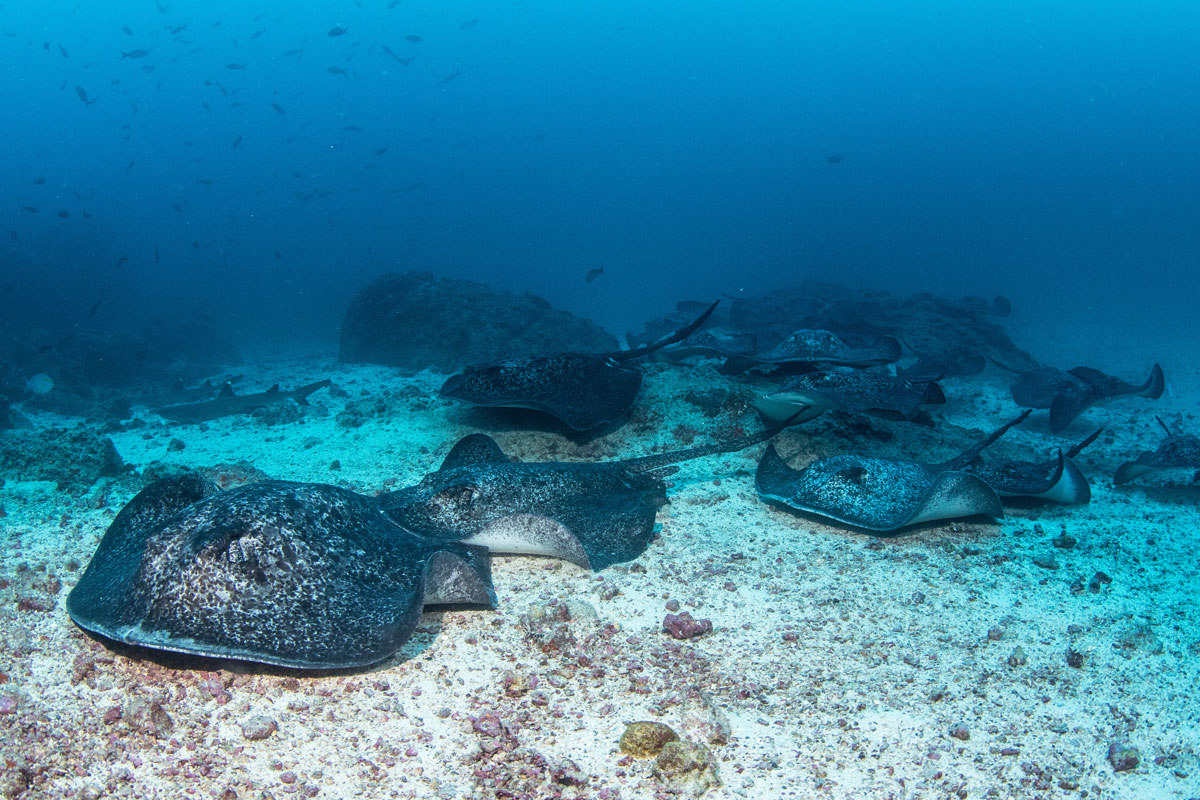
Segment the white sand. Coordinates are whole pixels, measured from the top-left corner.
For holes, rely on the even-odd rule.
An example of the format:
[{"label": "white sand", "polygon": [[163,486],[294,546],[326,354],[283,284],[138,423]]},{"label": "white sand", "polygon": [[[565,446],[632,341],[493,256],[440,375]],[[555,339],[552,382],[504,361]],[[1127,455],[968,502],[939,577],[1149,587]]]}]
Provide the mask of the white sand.
[{"label": "white sand", "polygon": [[[1001,524],[942,523],[884,540],[821,524],[760,503],[751,478],[761,448],[688,462],[674,479],[659,538],[639,560],[594,574],[546,559],[496,558],[497,610],[430,613],[404,652],[372,669],[332,677],[169,667],[106,649],[73,627],[62,604],[114,514],[139,486],[135,480],[107,481],[75,500],[46,483],[6,483],[0,527],[0,673],[0,785],[13,797],[653,797],[664,790],[648,761],[629,761],[616,748],[627,721],[654,718],[693,738],[704,735],[694,720],[728,719],[729,742],[710,747],[723,784],[706,797],[798,798],[1053,797],[1183,798],[1200,795],[1200,611],[1196,599],[1200,493],[1186,475],[1155,478],[1140,488],[1112,488],[1114,466],[1160,440],[1149,411],[1193,425],[1200,380],[1178,367],[1188,354],[1164,362],[1176,394],[1153,404],[1134,398],[1091,410],[1060,441],[1047,433],[1043,412],[1002,442],[1010,454],[1049,458],[1055,447],[1102,424],[1112,431],[1078,460],[1094,481],[1089,507],[1015,509]],[[349,397],[317,393],[301,421],[268,426],[245,416],[198,426],[169,426],[147,413],[148,427],[112,437],[121,456],[141,469],[154,462],[203,467],[246,461],[271,477],[331,482],[369,493],[418,480],[478,418],[432,396],[441,376],[399,377],[387,368],[339,365],[329,357],[248,367],[245,391],[330,377]],[[738,385],[708,367],[676,371],[650,364],[635,419],[617,432],[582,446],[549,432],[493,431],[505,450],[527,459],[611,458],[681,447],[694,428],[698,444],[729,430],[730,415],[706,418],[682,398],[689,388]],[[879,421],[895,441],[845,440],[825,418],[779,438],[779,450],[796,461],[855,448],[936,459],[1016,413],[1000,375],[989,374],[982,383],[946,382],[950,401],[936,430]],[[520,622],[530,608],[575,602],[568,646],[544,653]],[[660,630],[669,600],[716,627],[710,635],[678,643]],[[1109,743],[1125,738],[1141,752],[1137,769],[1117,774],[1107,760]],[[349,404],[377,401],[384,412],[356,428],[340,427],[335,417]],[[1071,582],[1087,583],[1098,570],[1113,578],[1100,592],[1072,593]],[[1130,362],[1097,364],[1137,380],[1149,365]],[[1062,530],[1079,540],[1069,551],[1050,544]],[[1069,646],[1084,655],[1081,668],[1066,665]],[[47,610],[20,610],[19,601],[31,597]],[[269,736],[248,740],[257,723]],[[1057,570],[1032,563],[1052,556]],[[149,710],[158,701],[171,723]],[[967,740],[949,735],[962,722]],[[1026,663],[1009,666],[1018,647]]]}]

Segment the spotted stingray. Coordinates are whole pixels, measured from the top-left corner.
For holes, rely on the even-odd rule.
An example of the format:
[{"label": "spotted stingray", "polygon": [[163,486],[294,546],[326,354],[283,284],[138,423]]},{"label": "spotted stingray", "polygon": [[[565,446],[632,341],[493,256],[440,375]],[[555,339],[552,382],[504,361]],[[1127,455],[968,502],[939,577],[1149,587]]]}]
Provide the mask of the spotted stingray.
[{"label": "spotted stingray", "polygon": [[800,470],[791,468],[772,445],[768,446],[756,470],[756,488],[760,497],[792,509],[872,532],[891,533],[920,523],[977,516],[1004,518],[1003,506],[996,492],[982,478],[965,470],[966,463],[978,452],[993,442],[1011,426],[1006,426],[957,458],[938,464],[846,454],[817,460]]},{"label": "spotted stingray", "polygon": [[117,641],[160,650],[291,667],[324,669],[365,666],[394,654],[412,634],[425,605],[452,603],[495,605],[486,551],[452,542],[432,540],[410,533],[382,513],[376,500],[325,484],[266,481],[223,491],[196,474],[155,481],[133,498],[113,520],[84,574],[67,598],[67,611],[81,628]]},{"label": "spotted stingray", "polygon": [[1054,368],[1044,367],[1027,371],[1018,371],[992,360],[1000,367],[1019,374],[1019,380],[1010,387],[1013,398],[1019,406],[1049,410],[1050,431],[1060,432],[1082,413],[1095,404],[1130,395],[1136,395],[1151,399],[1160,398],[1165,389],[1165,380],[1161,365],[1154,364],[1146,381],[1140,385],[1135,385],[1090,367],[1077,367],[1065,372]]},{"label": "spotted stingray", "polygon": [[447,379],[439,391],[442,396],[484,407],[525,408],[545,413],[578,431],[586,431],[619,420],[627,413],[640,389],[643,374],[628,363],[685,338],[704,324],[718,304],[714,303],[693,322],[661,340],[639,348],[596,354],[568,352],[514,359],[497,364],[474,366]]},{"label": "spotted stingray", "polygon": [[473,433],[455,444],[438,470],[428,475],[419,484],[379,497],[384,512],[404,528],[433,539],[465,542],[499,553],[553,556],[596,571],[640,556],[653,538],[656,513],[667,501],[664,478],[674,463],[714,453],[736,451],[768,439],[783,427],[776,426],[755,434],[696,448],[614,462],[523,462],[511,460],[489,436]]},{"label": "spotted stingray", "polygon": [[[963,469],[983,479],[1002,498],[1014,498],[1033,499],[1064,504],[1087,504],[1091,497],[1091,489],[1087,478],[1073,460],[1082,450],[1095,441],[1103,429],[1101,427],[1066,451],[1059,450],[1056,459],[1039,462],[1009,459],[984,459],[981,453],[985,446],[976,445],[964,452],[954,463],[961,464]],[[1032,410],[1028,409],[986,440],[988,445],[1010,428],[1026,419]]]},{"label": "spotted stingray", "polygon": [[1114,483],[1119,485],[1129,483],[1151,472],[1162,470],[1182,468],[1200,469],[1200,437],[1188,434],[1176,434],[1159,418],[1159,423],[1166,433],[1166,437],[1155,451],[1145,451],[1139,454],[1135,460],[1123,463],[1118,469],[1114,477]]}]

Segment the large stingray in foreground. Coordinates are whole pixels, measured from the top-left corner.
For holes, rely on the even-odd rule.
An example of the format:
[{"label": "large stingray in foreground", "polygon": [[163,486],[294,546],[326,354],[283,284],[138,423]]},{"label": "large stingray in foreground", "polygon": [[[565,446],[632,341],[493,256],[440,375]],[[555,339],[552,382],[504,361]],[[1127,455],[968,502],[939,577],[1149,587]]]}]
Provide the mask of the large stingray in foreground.
[{"label": "large stingray in foreground", "polygon": [[577,431],[586,431],[617,420],[626,414],[640,389],[642,373],[627,363],[687,337],[706,321],[718,304],[714,303],[692,323],[660,341],[634,349],[597,354],[570,352],[513,359],[499,364],[470,367],[446,380],[440,391],[440,395],[485,407],[528,408],[550,415]]},{"label": "large stingray in foreground", "polygon": [[1200,437],[1187,434],[1175,434],[1160,418],[1159,423],[1168,436],[1155,451],[1145,451],[1139,454],[1135,460],[1123,463],[1118,469],[1114,477],[1114,483],[1119,485],[1128,483],[1151,472],[1162,470],[1183,468],[1200,469]]},{"label": "large stingray in foreground", "polygon": [[639,557],[652,539],[656,513],[667,501],[664,474],[671,464],[709,454],[739,450],[768,439],[783,426],[776,426],[754,435],[692,449],[613,462],[514,462],[485,434],[472,434],[460,440],[450,451],[439,470],[426,476],[419,484],[379,497],[383,510],[405,528],[430,538],[460,541],[499,553],[553,556],[595,570]]},{"label": "large stingray in foreground", "polygon": [[1077,367],[1065,372],[1054,368],[1043,368],[1022,372],[993,361],[1003,368],[1020,374],[1019,380],[1010,387],[1014,401],[1024,407],[1049,409],[1050,430],[1056,433],[1062,431],[1076,418],[1093,405],[1128,395],[1136,395],[1152,399],[1160,398],[1165,388],[1165,380],[1161,365],[1154,364],[1146,381],[1140,385],[1135,385],[1090,367]]},{"label": "large stingray in foreground", "polygon": [[268,481],[223,491],[195,474],[156,481],[133,498],[114,519],[82,577],[67,598],[68,613],[81,628],[117,641],[161,650],[300,668],[343,668],[373,664],[396,652],[414,631],[424,605],[440,603],[495,604],[487,553],[477,548],[426,539],[404,530],[381,512],[376,501],[330,485]]},{"label": "large stingray in foreground", "polygon": [[756,398],[752,403],[766,421],[776,423],[790,416],[803,407],[809,408],[801,421],[817,416],[827,410],[835,409],[893,420],[921,421],[922,404],[944,404],[945,398],[939,384],[933,381],[914,382],[878,371],[836,371],[795,376],[787,380],[779,390]]}]

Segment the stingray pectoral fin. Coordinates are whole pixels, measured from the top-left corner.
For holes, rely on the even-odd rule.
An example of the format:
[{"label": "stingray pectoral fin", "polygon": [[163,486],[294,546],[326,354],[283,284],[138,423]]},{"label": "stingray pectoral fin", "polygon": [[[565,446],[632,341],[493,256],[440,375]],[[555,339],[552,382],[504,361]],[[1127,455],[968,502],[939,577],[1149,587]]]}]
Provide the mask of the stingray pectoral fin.
[{"label": "stingray pectoral fin", "polygon": [[835,405],[829,399],[820,395],[797,392],[777,392],[756,398],[751,402],[764,421],[770,424],[780,424],[802,411],[790,424],[799,424],[820,416]]},{"label": "stingray pectoral fin", "polygon": [[511,460],[492,438],[484,434],[475,433],[462,438],[453,446],[441,465],[440,470],[447,470],[465,466],[471,466],[483,464],[509,464]]},{"label": "stingray pectoral fin", "polygon": [[1127,484],[1151,472],[1156,471],[1157,468],[1145,465],[1136,461],[1122,463],[1114,475],[1114,484],[1119,485]]},{"label": "stingray pectoral fin", "polygon": [[1054,396],[1049,409],[1049,427],[1052,432],[1058,433],[1064,430],[1081,414],[1094,403],[1095,397],[1090,393],[1079,394],[1064,392],[1059,392]]},{"label": "stingray pectoral fin", "polygon": [[519,555],[540,555],[562,559],[587,569],[593,568],[584,546],[574,532],[563,523],[545,516],[533,514],[512,514],[496,520],[464,541],[464,543],[484,548],[495,553]]},{"label": "stingray pectoral fin", "polygon": [[1137,393],[1141,396],[1150,399],[1159,399],[1165,391],[1165,377],[1162,369],[1160,365],[1155,363],[1152,368],[1150,375],[1146,382],[1140,387]]},{"label": "stingray pectoral fin", "polygon": [[490,557],[486,549],[477,547],[458,546],[452,549],[441,550],[431,555],[426,565],[425,578],[424,605],[466,604],[496,607],[497,598],[492,585]]},{"label": "stingray pectoral fin", "polygon": [[1058,463],[1046,490],[1035,496],[1039,499],[1069,505],[1090,503],[1091,491],[1089,482],[1078,466],[1060,450]]},{"label": "stingray pectoral fin", "polygon": [[1004,511],[1000,498],[988,484],[973,474],[955,471],[946,471],[938,474],[913,515],[905,522],[904,526],[933,521],[978,516],[989,516],[995,519],[1003,519]]}]

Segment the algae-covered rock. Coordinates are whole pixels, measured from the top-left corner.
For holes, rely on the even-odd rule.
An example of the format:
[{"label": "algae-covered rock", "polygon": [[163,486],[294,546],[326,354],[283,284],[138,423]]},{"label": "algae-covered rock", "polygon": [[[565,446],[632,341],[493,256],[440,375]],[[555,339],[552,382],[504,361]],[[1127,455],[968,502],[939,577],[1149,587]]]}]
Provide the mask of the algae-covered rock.
[{"label": "algae-covered rock", "polygon": [[650,721],[636,721],[629,724],[619,740],[619,747],[622,752],[638,758],[649,758],[658,755],[668,743],[679,740],[678,734],[666,724]]},{"label": "algae-covered rock", "polygon": [[663,746],[655,761],[652,773],[668,791],[687,794],[693,797],[699,797],[712,788],[719,787],[721,783],[711,752],[705,745],[685,740],[669,741]]}]

